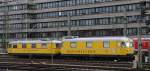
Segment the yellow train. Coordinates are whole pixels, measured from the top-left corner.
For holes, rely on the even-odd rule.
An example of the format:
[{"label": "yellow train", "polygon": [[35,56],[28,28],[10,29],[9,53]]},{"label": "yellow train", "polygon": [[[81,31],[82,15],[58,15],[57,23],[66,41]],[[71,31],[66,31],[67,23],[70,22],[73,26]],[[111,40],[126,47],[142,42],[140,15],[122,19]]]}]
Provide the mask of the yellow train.
[{"label": "yellow train", "polygon": [[60,52],[61,45],[61,41],[55,41],[57,40],[49,41],[35,40],[34,41],[30,40],[31,41],[12,41],[9,43],[9,47],[7,48],[7,52],[10,54],[59,54]]},{"label": "yellow train", "polygon": [[59,54],[63,56],[63,55],[80,56],[78,55],[83,56],[87,55],[94,56],[128,56],[133,54],[134,53],[133,40],[127,37],[89,37],[85,38],[76,38],[64,39],[60,41],[53,40],[51,41],[43,41],[39,40],[35,41],[13,41],[9,43],[9,48],[7,50],[9,54],[50,54]]},{"label": "yellow train", "polygon": [[69,39],[65,39],[62,41],[63,43],[61,50],[61,54],[66,55],[101,55],[105,56],[120,55],[124,56],[133,54],[134,52],[133,42],[132,39],[125,37],[96,37],[92,38],[77,38]]}]

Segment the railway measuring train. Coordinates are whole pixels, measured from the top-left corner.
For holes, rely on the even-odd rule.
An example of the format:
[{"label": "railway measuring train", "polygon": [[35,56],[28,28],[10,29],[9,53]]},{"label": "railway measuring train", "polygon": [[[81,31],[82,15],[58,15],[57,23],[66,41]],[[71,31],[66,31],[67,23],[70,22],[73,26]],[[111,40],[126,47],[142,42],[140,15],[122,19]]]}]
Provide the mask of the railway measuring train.
[{"label": "railway measuring train", "polygon": [[100,38],[81,38],[65,39],[63,41],[63,45],[61,49],[61,54],[72,55],[104,55],[108,56],[106,55],[110,56],[117,55],[115,56],[124,55],[129,55],[134,53],[133,51],[134,49],[132,43],[133,45],[133,41],[130,39],[126,37],[104,37]]},{"label": "railway measuring train", "polygon": [[47,41],[38,40],[30,41],[11,41],[9,44],[9,48],[7,50],[8,53],[11,54],[15,55],[22,54],[54,54],[58,54],[62,56],[80,56],[100,56],[117,57],[128,57],[134,54],[133,40],[127,37],[90,37],[86,38],[77,38],[63,39],[60,41],[53,40]]},{"label": "railway measuring train", "polygon": [[11,41],[9,44],[9,48],[7,50],[8,53],[11,54],[15,54],[19,55],[24,54],[59,54],[60,53],[61,41],[55,41],[57,40],[49,41],[35,40],[34,41],[30,40],[31,41],[27,40],[29,41]]}]

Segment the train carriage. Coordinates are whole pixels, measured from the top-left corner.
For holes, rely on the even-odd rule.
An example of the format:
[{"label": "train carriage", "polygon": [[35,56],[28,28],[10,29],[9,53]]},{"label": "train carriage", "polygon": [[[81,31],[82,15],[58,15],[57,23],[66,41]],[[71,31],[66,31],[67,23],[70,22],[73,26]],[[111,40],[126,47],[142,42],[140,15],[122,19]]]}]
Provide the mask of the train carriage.
[{"label": "train carriage", "polygon": [[[143,60],[144,62],[144,60],[147,61],[147,58],[150,54],[149,50],[150,52],[150,38],[148,37],[143,37],[142,39],[141,37],[142,48],[141,48]],[[138,38],[132,38],[134,42],[135,53],[138,54]]]},{"label": "train carriage", "polygon": [[89,37],[85,38],[69,38],[63,39],[60,41],[53,40],[47,41],[38,40],[24,41],[12,41],[9,43],[9,47],[7,49],[8,54],[17,55],[42,55],[53,55],[51,54],[58,55],[59,53],[59,57],[66,58],[70,58],[74,57],[81,58],[86,58],[90,56],[98,58],[98,59],[102,57],[107,57],[124,58],[129,59],[133,58],[134,50],[133,44],[133,40],[129,38],[125,37]]},{"label": "train carriage", "polygon": [[[144,52],[148,52],[150,49],[150,38],[143,38],[141,39],[142,45],[142,51]],[[133,38],[135,50],[137,53],[138,49],[138,38]]]},{"label": "train carriage", "polygon": [[76,38],[68,39],[64,39],[63,42],[61,50],[61,54],[64,55],[92,55],[96,56],[94,55],[99,56],[128,56],[133,54],[134,53],[133,40],[129,38],[125,37],[93,37],[89,38]]},{"label": "train carriage", "polygon": [[60,53],[61,41],[57,41],[53,40],[54,41],[49,41],[35,40],[34,41],[32,40],[30,41],[11,41],[9,44],[9,48],[8,46],[7,52],[10,54],[59,54]]}]

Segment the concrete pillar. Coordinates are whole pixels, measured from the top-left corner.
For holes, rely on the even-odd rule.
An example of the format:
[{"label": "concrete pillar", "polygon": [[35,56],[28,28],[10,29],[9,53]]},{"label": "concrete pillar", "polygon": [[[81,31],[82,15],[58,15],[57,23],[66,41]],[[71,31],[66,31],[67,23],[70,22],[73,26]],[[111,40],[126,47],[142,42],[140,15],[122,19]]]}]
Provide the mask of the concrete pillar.
[{"label": "concrete pillar", "polygon": [[145,63],[149,62],[148,61],[148,56],[145,56],[144,59],[145,59]]},{"label": "concrete pillar", "polygon": [[138,55],[133,56],[136,58],[133,60],[133,67],[132,68],[136,69],[137,68],[138,56]]}]

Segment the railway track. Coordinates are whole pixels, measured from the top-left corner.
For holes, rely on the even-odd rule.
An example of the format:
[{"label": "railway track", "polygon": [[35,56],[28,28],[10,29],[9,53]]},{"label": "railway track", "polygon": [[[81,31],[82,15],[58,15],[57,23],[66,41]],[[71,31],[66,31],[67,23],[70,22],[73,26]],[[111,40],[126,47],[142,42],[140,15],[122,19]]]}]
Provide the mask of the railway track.
[{"label": "railway track", "polygon": [[[114,71],[112,70],[117,71],[135,71],[137,70],[132,68],[133,64],[132,62],[118,62],[106,61],[108,62],[104,61],[91,61],[75,60],[70,60],[56,59],[50,60],[52,59],[29,59],[25,58],[27,59],[21,58],[15,58],[3,55],[5,56],[1,57],[0,58],[0,71],[4,70],[4,71],[8,69],[10,70],[14,70],[29,71],[45,71],[49,70],[50,71],[50,70],[55,71],[90,71],[103,70],[110,71],[108,70]],[[143,65],[145,71],[149,71],[150,69],[150,63],[149,65],[148,63]]]},{"label": "railway track", "polygon": [[12,62],[14,63],[7,62],[9,63],[5,62],[2,62],[4,63],[0,63],[0,69],[4,69],[19,70],[28,70],[26,71],[33,70],[37,71],[50,70],[61,70],[68,71],[72,70],[70,71],[75,70],[75,71],[86,70],[90,71],[93,70],[91,71],[96,70],[114,70],[117,71],[115,70],[121,71],[119,70],[123,71],[121,70],[129,71],[129,70],[133,71],[134,69],[123,67],[115,67],[103,66],[99,66],[85,65],[81,65],[67,64],[47,64],[49,63],[45,64],[46,63],[42,64],[44,63],[20,63]]}]

